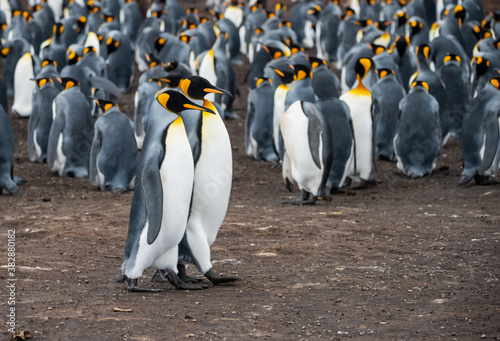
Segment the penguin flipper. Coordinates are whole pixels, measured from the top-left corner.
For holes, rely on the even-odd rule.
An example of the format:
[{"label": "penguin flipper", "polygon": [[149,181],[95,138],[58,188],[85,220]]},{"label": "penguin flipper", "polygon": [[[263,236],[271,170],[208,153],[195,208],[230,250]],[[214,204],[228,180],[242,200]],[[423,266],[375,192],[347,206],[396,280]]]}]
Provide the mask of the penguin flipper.
[{"label": "penguin flipper", "polygon": [[493,164],[498,153],[498,144],[500,136],[499,127],[497,120],[497,113],[490,112],[485,119],[484,127],[485,131],[485,138],[484,145],[485,147],[484,154],[479,174],[482,175],[489,169],[494,166]]},{"label": "penguin flipper", "polygon": [[97,186],[96,176],[97,178],[97,159],[101,146],[102,134],[98,130],[96,126],[91,149],[90,153],[89,168],[89,177],[91,182],[93,186]]},{"label": "penguin flipper", "polygon": [[308,139],[310,152],[314,162],[319,169],[321,169],[320,152],[320,136],[322,132],[322,126],[321,121],[318,116],[318,111],[315,106],[311,103],[302,101],[301,103],[303,112],[308,118]]},{"label": "penguin flipper", "polygon": [[55,161],[57,156],[57,146],[59,139],[59,134],[63,131],[65,124],[65,116],[63,112],[58,113],[54,103],[54,111],[53,113],[54,117],[49,134],[47,149],[47,163],[50,169],[52,170]]},{"label": "penguin flipper", "polygon": [[162,153],[158,149],[157,151],[151,151],[159,157],[154,157],[154,155],[147,161],[141,175],[141,182],[145,195],[146,207],[148,219],[148,226],[147,243],[152,244],[160,233],[163,210],[163,194],[161,177],[158,168],[161,158]]}]

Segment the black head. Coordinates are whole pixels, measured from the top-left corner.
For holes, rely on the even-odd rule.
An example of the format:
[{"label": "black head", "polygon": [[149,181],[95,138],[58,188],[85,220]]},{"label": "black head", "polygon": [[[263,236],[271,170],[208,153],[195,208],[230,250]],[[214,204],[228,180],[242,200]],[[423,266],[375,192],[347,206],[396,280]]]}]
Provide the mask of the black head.
[{"label": "black head", "polygon": [[225,94],[231,96],[231,93],[226,90],[217,87],[213,85],[206,79],[202,77],[198,76],[192,76],[182,81],[181,86],[182,91],[189,97],[195,99],[199,100],[204,98],[208,93]]},{"label": "black head", "polygon": [[162,92],[157,95],[157,99],[160,104],[167,110],[177,114],[185,110],[192,109],[197,110],[201,110],[212,114],[216,114],[213,110],[196,104],[191,101],[185,96],[181,93],[175,90],[167,90]]}]

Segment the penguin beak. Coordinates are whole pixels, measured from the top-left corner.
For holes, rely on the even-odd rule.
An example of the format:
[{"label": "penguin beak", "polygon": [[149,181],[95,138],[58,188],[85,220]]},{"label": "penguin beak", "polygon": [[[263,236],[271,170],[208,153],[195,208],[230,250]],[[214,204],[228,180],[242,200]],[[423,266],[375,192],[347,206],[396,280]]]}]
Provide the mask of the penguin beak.
[{"label": "penguin beak", "polygon": [[207,93],[214,93],[227,95],[231,97],[233,97],[231,93],[228,91],[224,89],[216,88],[204,88],[203,91]]},{"label": "penguin beak", "polygon": [[187,109],[201,110],[201,111],[212,114],[216,114],[212,109],[194,104],[195,103],[185,103],[187,104],[183,104],[183,107]]}]

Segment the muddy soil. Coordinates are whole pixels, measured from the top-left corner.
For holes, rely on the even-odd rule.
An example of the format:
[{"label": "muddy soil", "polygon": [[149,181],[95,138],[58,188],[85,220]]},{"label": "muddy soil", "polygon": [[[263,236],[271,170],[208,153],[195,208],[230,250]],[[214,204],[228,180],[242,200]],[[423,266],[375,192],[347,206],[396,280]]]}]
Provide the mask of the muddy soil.
[{"label": "muddy soil", "polygon": [[[445,168],[425,178],[411,180],[400,175],[394,163],[378,162],[377,186],[334,196],[331,202],[319,201],[316,206],[282,206],[282,200],[299,196],[299,192],[289,193],[283,184],[279,168],[247,157],[244,150],[244,119],[227,121],[233,150],[234,168],[231,198],[227,215],[211,251],[215,272],[239,277],[238,282],[197,291],[179,291],[167,283],[149,283],[153,270],[147,270],[139,285],[163,290],[158,293],[131,293],[115,281],[123,258],[132,193],[117,195],[93,189],[88,179],[58,178],[43,164],[31,163],[28,158],[26,133],[28,121],[10,114],[16,137],[15,174],[25,180],[20,196],[0,195],[0,219],[4,269],[7,263],[7,230],[15,230],[16,264],[16,332],[29,330],[35,340],[176,340],[189,338],[203,340],[248,340],[257,338],[275,340],[361,339],[366,340],[455,340],[500,339],[500,186],[457,186],[461,173],[460,141],[452,140],[444,147],[443,164]],[[239,80],[240,93],[235,105],[238,115],[245,117],[248,88]],[[2,325],[6,327],[9,311],[8,290],[4,289],[0,300]],[[133,117],[133,89],[119,100],[122,111]],[[246,60],[244,65],[234,67],[241,81],[248,68]],[[5,268],[0,274],[4,286],[9,285]],[[1,331],[2,339],[9,339],[8,326]],[[189,267],[190,273],[197,274],[196,269]]]}]

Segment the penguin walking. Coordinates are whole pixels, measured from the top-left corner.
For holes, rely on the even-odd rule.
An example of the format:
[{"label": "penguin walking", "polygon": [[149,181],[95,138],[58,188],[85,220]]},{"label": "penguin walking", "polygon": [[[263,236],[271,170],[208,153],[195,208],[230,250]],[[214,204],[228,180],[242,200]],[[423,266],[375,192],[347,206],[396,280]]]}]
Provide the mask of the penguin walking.
[{"label": "penguin walking", "polygon": [[463,162],[463,168],[462,175],[459,185],[465,185],[474,179],[476,184],[483,185],[497,184],[499,182],[490,180],[490,176],[496,175],[500,162],[500,119],[498,114],[500,111],[500,77],[493,77],[478,93],[471,103],[463,118],[462,130],[460,138]]},{"label": "penguin walking", "polygon": [[88,172],[89,160],[94,128],[89,103],[81,91],[77,80],[70,78],[62,78],[62,82],[65,89],[57,95],[53,102],[53,121],[50,129],[47,150],[47,163],[50,169],[62,177],[71,177],[82,178],[88,176]]},{"label": "penguin walking", "polygon": [[441,153],[441,146],[442,146],[439,115],[439,105],[437,101],[433,96],[429,94],[429,87],[425,82],[417,81],[412,84],[410,91],[400,103],[400,117],[396,135],[394,139],[394,149],[397,160],[397,167],[406,175],[411,178],[415,178],[422,177],[431,173],[436,166],[436,163]]},{"label": "penguin walking", "polygon": [[332,155],[331,134],[328,124],[313,103],[297,100],[283,114],[280,119],[280,126],[285,148],[282,167],[282,175],[286,187],[291,193],[293,189],[295,181],[302,193],[298,199],[284,200],[282,204],[303,205],[313,205],[320,196],[326,199],[330,199],[330,189],[326,187],[331,165]]},{"label": "penguin walking", "polygon": [[53,101],[60,92],[61,91],[56,84],[52,78],[37,78],[36,83],[38,87],[34,94],[33,101],[33,109],[28,121],[28,146],[29,158],[31,162],[46,162],[47,158],[47,149],[49,134],[53,119],[52,106]]},{"label": "penguin walking", "polygon": [[395,161],[393,140],[395,136],[399,113],[399,103],[404,97],[406,93],[403,87],[396,78],[395,71],[388,69],[377,69],[377,73],[379,77],[379,81],[372,86],[372,117],[374,121],[375,133],[376,159],[391,161]]},{"label": "penguin walking", "polygon": [[138,158],[137,145],[133,133],[134,126],[132,121],[122,112],[121,112],[116,104],[110,101],[99,99],[95,99],[104,114],[95,121],[94,128],[94,135],[90,153],[89,170],[89,177],[92,185],[97,187],[104,191],[110,191],[113,193],[124,193],[134,187]]},{"label": "penguin walking", "polygon": [[13,161],[15,144],[14,133],[10,120],[4,109],[0,105],[0,194],[2,194],[4,189],[11,194],[18,194],[19,190],[17,185],[22,183],[23,181],[13,175]]},{"label": "penguin walking", "polygon": [[182,118],[177,114],[184,110],[193,109],[208,111],[208,115],[215,114],[212,110],[198,105],[192,102],[179,92],[174,90],[165,90],[157,95],[151,107],[149,128],[143,146],[137,172],[136,186],[132,200],[128,233],[125,248],[125,257],[117,281],[122,283],[127,281],[129,291],[158,291],[154,289],[137,287],[137,282],[145,269],[150,268],[165,271],[168,279],[177,289],[201,289],[201,286],[183,282],[179,279],[177,267],[179,252],[179,245],[185,235],[192,197],[194,174],[194,164],[193,157]]},{"label": "penguin walking", "polygon": [[[227,212],[232,182],[232,152],[229,136],[223,120],[220,114],[211,102],[206,99],[207,94],[214,93],[221,95],[231,95],[228,91],[210,84],[207,79],[197,76],[192,76],[180,82],[182,91],[187,97],[211,110],[213,114],[209,114],[209,109],[199,113],[199,119],[186,123],[186,127],[194,156],[194,184],[189,217],[185,234],[179,246],[179,259],[195,264],[200,272],[215,285],[234,281],[238,278],[218,276],[213,270],[211,262],[210,248],[214,241]],[[185,269],[181,262],[179,266],[180,273],[185,274]]]},{"label": "penguin walking", "polygon": [[361,183],[357,188],[363,188],[375,184],[375,180],[372,175],[373,147],[373,124],[371,111],[372,101],[372,96],[370,91],[363,82],[366,79],[370,80],[369,74],[373,73],[374,63],[372,59],[368,58],[361,58],[355,63],[356,82],[353,89],[343,94],[339,98],[349,106],[353,127],[355,144],[354,151],[354,157],[348,177]]},{"label": "penguin walking", "polygon": [[264,78],[259,78],[256,83],[257,87],[251,90],[248,96],[246,121],[245,128],[245,149],[248,156],[258,160],[264,160],[268,162],[278,162],[278,156],[274,148],[273,129],[274,89],[270,79]]}]

